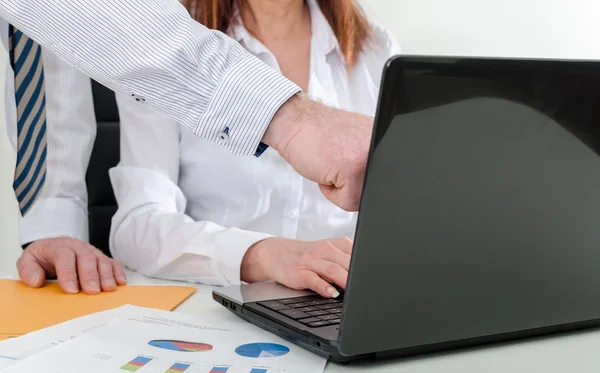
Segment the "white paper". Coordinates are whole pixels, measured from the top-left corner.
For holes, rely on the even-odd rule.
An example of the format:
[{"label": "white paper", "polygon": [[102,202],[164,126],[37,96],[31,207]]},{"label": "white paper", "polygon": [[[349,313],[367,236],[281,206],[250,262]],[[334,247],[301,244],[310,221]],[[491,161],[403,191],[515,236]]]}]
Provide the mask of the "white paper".
[{"label": "white paper", "polygon": [[40,352],[81,335],[86,332],[102,326],[113,320],[117,320],[121,318],[134,317],[143,315],[143,308],[139,307],[126,305],[109,310],[96,313],[84,316],[46,328],[26,334],[20,337],[6,340],[0,343],[0,371],[7,367],[15,364],[20,360],[24,359],[36,353]]},{"label": "white paper", "polygon": [[56,345],[8,367],[2,373],[42,372],[61,373],[101,373],[112,372],[125,373],[129,372],[146,373],[322,373],[325,367],[326,360],[257,327],[245,322],[214,321],[209,325],[201,318],[172,312],[149,309],[143,309],[145,315],[118,319],[84,333],[78,337]]},{"label": "white paper", "polygon": [[[127,318],[138,319],[142,319],[153,312],[151,309],[138,306],[126,305],[109,310],[95,313],[81,317],[27,334],[18,338],[13,338],[0,342],[0,371],[36,353],[52,347],[58,344],[74,338],[86,332],[97,328],[104,325],[110,321]],[[248,324],[240,318],[226,318],[225,314],[222,317],[218,316],[212,316],[212,322],[219,322],[225,318],[231,323],[236,322],[242,325]]]}]

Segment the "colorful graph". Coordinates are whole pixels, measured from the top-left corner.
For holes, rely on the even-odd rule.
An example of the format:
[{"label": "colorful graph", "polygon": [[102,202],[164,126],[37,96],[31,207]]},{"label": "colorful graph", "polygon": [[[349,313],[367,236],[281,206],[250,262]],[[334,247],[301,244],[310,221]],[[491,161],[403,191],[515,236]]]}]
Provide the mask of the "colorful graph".
[{"label": "colorful graph", "polygon": [[267,373],[267,369],[261,369],[253,368],[250,373]]},{"label": "colorful graph", "polygon": [[139,356],[137,357],[121,367],[120,369],[132,372],[135,372],[152,360],[152,358],[142,357],[143,356]]},{"label": "colorful graph", "polygon": [[213,349],[212,345],[204,343],[188,342],[184,341],[168,340],[151,340],[148,344],[154,347],[170,350],[186,352],[200,352],[209,351]]},{"label": "colorful graph", "polygon": [[271,343],[252,343],[248,344],[242,345],[236,348],[235,352],[239,355],[244,357],[253,358],[257,358],[276,357],[285,355],[291,351],[288,347],[282,345]]},{"label": "colorful graph", "polygon": [[227,367],[213,367],[209,373],[222,373],[227,372],[229,368]]},{"label": "colorful graph", "polygon": [[190,367],[190,364],[176,363],[175,362],[169,369],[164,372],[167,373],[182,373]]}]

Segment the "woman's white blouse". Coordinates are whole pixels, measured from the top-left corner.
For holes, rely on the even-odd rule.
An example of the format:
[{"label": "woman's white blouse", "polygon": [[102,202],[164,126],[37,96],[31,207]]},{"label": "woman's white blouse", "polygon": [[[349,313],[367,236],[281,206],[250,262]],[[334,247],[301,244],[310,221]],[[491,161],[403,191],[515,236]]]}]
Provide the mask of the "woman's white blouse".
[{"label": "woman's white blouse", "polygon": [[[303,178],[271,147],[259,158],[248,156],[236,156],[219,146],[196,136],[165,116],[143,108],[126,98],[117,96],[121,123],[121,162],[109,172],[119,207],[113,219],[110,241],[112,255],[126,266],[148,276],[218,285],[239,284],[241,262],[248,248],[265,237],[274,236],[306,240],[320,240],[339,236],[354,237],[357,213],[345,212],[324,198],[316,184]],[[374,116],[383,66],[388,58],[401,52],[389,32],[373,24],[373,37],[360,56],[358,62],[349,75],[334,33],[314,0],[308,0],[312,18],[311,68],[307,95],[333,106]],[[250,52],[278,71],[279,67],[275,57],[240,25],[233,28],[229,34]]]}]

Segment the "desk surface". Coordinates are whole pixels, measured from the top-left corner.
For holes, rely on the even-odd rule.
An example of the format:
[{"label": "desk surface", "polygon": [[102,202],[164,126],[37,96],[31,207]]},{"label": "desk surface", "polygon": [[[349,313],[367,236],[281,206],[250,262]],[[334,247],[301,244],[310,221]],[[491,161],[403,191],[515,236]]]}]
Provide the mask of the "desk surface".
[{"label": "desk surface", "polygon": [[[561,372],[598,372],[600,368],[600,331],[588,331],[567,335],[512,343],[496,346],[404,359],[397,359],[380,362],[363,362],[346,365],[328,364],[325,373],[358,372],[381,373],[401,372],[406,373],[432,373],[436,372],[459,373],[472,373],[541,372],[546,373]],[[227,311],[212,299],[212,286],[197,285],[197,292],[180,305],[174,311],[198,316],[227,317],[239,322],[239,318]],[[173,284],[174,282],[150,279],[133,272],[127,271],[129,284]],[[0,278],[17,278],[15,271],[3,264],[0,270]]]}]

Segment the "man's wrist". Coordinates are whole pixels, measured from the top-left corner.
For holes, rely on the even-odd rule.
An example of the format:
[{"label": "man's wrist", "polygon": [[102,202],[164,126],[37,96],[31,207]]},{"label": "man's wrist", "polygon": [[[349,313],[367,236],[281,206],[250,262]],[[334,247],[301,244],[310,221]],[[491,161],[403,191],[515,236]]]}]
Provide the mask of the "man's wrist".
[{"label": "man's wrist", "polygon": [[277,150],[280,154],[284,154],[286,147],[289,142],[302,128],[307,121],[308,115],[309,117],[311,100],[300,94],[296,94],[286,101],[275,114],[261,141]]}]

